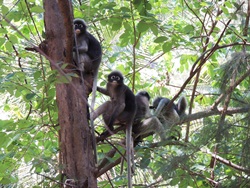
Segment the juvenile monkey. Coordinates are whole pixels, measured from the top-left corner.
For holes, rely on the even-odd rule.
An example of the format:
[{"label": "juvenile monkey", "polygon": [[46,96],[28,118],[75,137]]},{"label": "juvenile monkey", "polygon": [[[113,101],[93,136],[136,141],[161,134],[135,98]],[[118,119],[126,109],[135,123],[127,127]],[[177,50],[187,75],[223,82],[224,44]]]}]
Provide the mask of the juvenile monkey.
[{"label": "juvenile monkey", "polygon": [[169,127],[173,124],[179,121],[185,115],[185,111],[187,106],[187,102],[185,97],[182,96],[178,101],[178,103],[177,104],[173,103],[169,106],[167,105],[170,103],[170,99],[163,97],[158,97],[153,101],[153,105],[149,108],[154,109],[155,114],[164,125],[168,125]]},{"label": "juvenile monkey", "polygon": [[[138,123],[133,125],[133,132],[135,135],[135,144],[136,144],[142,140],[141,138],[143,138],[154,133],[156,133],[160,136],[161,140],[165,140],[170,138],[166,138],[166,131],[170,129],[173,124],[177,122],[185,115],[185,111],[187,104],[185,97],[181,97],[179,100],[177,105],[173,103],[171,106],[167,107],[170,101],[170,99],[162,97],[157,97],[153,102],[153,106],[149,107],[154,110],[152,114],[149,118],[145,117],[142,121]],[[142,109],[139,105],[143,105],[146,107],[148,103],[138,103],[138,109]]]},{"label": "juvenile monkey", "polygon": [[141,142],[143,138],[152,134],[155,133],[159,134],[159,135],[163,141],[165,138],[165,130],[163,126],[157,117],[152,115],[150,111],[150,105],[149,107],[150,97],[147,91],[141,91],[136,94],[136,96],[137,110],[134,121],[133,127],[134,141],[134,145],[136,145],[140,142]]},{"label": "juvenile monkey", "polygon": [[97,87],[98,91],[110,97],[110,100],[105,102],[92,113],[91,114],[92,118],[95,119],[102,114],[103,118],[108,130],[103,132],[102,135],[107,135],[109,130],[112,131],[114,130],[114,125],[118,125],[126,127],[126,148],[127,160],[128,168],[127,166],[129,183],[128,187],[132,187],[131,177],[132,175],[131,169],[132,165],[131,166],[132,152],[132,126],[136,112],[136,104],[135,97],[133,93],[129,87],[124,84],[124,79],[122,74],[118,71],[112,71],[108,76],[108,80],[106,88]]},{"label": "juvenile monkey", "polygon": [[136,124],[136,123],[141,121],[143,119],[150,117],[151,115],[149,107],[150,96],[147,91],[142,91],[138,92],[135,96],[137,105],[137,110],[134,120],[134,124]]}]

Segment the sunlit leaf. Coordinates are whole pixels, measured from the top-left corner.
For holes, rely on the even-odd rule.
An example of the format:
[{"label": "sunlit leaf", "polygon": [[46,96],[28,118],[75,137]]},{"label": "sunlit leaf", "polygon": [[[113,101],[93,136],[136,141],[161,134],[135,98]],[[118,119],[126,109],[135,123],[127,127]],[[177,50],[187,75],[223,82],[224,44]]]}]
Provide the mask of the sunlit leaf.
[{"label": "sunlit leaf", "polygon": [[162,47],[163,51],[163,52],[167,53],[167,52],[171,51],[172,47],[172,42],[168,42],[164,43]]},{"label": "sunlit leaf", "polygon": [[147,22],[141,21],[140,21],[137,26],[138,31],[140,32],[144,32],[148,30],[149,28],[149,24],[145,23]]},{"label": "sunlit leaf", "polygon": [[32,11],[30,12],[39,13],[43,13],[44,11],[43,7],[39,6],[33,6],[30,10]]},{"label": "sunlit leaf", "polygon": [[161,43],[167,40],[168,40],[168,38],[164,36],[162,36],[157,38],[153,41],[156,43]]}]

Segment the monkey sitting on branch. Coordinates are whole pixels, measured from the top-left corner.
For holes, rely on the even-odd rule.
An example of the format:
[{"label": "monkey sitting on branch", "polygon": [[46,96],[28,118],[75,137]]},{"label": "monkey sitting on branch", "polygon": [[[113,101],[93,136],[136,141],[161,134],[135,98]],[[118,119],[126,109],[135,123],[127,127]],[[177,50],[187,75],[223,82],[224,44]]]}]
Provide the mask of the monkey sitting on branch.
[{"label": "monkey sitting on branch", "polygon": [[111,134],[114,129],[114,125],[119,125],[125,129],[126,127],[126,146],[128,178],[129,183],[128,187],[132,187],[131,179],[132,175],[131,169],[132,149],[133,149],[132,144],[132,126],[136,112],[136,104],[135,97],[133,93],[129,87],[124,84],[124,78],[120,71],[112,71],[108,76],[108,81],[105,88],[97,87],[98,91],[110,97],[110,100],[105,102],[100,106],[93,112],[91,114],[91,118],[95,120],[98,116],[102,115],[107,130],[102,133],[101,136],[106,136],[109,134]]},{"label": "monkey sitting on branch", "polygon": [[[147,108],[147,113],[145,113],[145,117],[140,119],[142,120],[137,122],[133,125],[133,130],[135,142],[135,145],[142,140],[142,138],[146,137],[153,134],[153,133],[157,133],[160,137],[162,141],[167,140],[173,138],[172,136],[170,137],[166,137],[166,134],[168,130],[170,130],[173,125],[181,120],[185,114],[185,111],[187,106],[187,102],[185,97],[181,97],[178,102],[177,104],[171,103],[173,104],[168,104],[170,103],[170,99],[162,97],[158,97],[153,101],[153,105],[152,106],[148,106],[149,101],[150,97],[146,98],[144,96],[144,104],[143,102],[138,102],[138,101],[142,101],[142,97],[141,94],[137,101],[137,106],[138,104],[138,109],[143,109]],[[153,109],[152,116],[148,115],[150,110],[148,109]],[[148,101],[145,100],[148,99]]]},{"label": "monkey sitting on branch", "polygon": [[74,19],[73,23],[74,25],[75,37],[73,49],[73,59],[77,66],[80,72],[81,77],[83,77],[87,82],[87,86],[89,91],[93,90],[93,94],[95,95],[96,88],[97,86],[97,82],[98,70],[101,62],[102,56],[102,49],[100,43],[92,34],[87,31],[87,25],[83,19],[82,19],[76,18],[78,19]]},{"label": "monkey sitting on branch", "polygon": [[108,76],[108,81],[106,87],[106,88],[97,87],[97,91],[101,92],[101,93],[110,97],[110,100],[105,102],[100,106],[92,113],[91,112],[91,116],[95,119],[99,116],[102,115],[107,130],[102,133],[101,135],[105,136],[106,135],[111,133],[111,135],[114,129],[114,125],[127,126],[131,126],[134,120],[134,118],[136,111],[136,104],[135,97],[133,93],[129,87],[124,84],[124,79],[122,74],[118,71],[112,71]]},{"label": "monkey sitting on branch", "polygon": [[73,58],[79,65],[79,70],[84,72],[87,73],[91,73],[95,76],[98,72],[98,70],[102,57],[102,51],[100,43],[92,34],[87,31],[87,26],[84,20],[82,19],[74,19],[73,24],[74,22],[74,27],[76,38],[73,49]]},{"label": "monkey sitting on branch", "polygon": [[[102,56],[102,49],[100,43],[92,34],[87,31],[87,26],[84,20],[82,19],[74,19],[73,21],[74,27],[74,31],[75,33],[74,38],[73,55],[73,59],[77,66],[80,74],[81,79],[82,79],[87,87],[86,86],[87,95],[89,95],[92,90],[91,110],[93,110],[95,102],[96,93],[97,85],[98,70],[101,62]],[[92,138],[93,136],[93,141],[95,156],[96,158],[96,151],[95,144],[96,146],[95,139],[96,141],[94,130],[94,126],[93,119],[90,119]],[[89,109],[87,106],[87,115],[89,118]]]}]

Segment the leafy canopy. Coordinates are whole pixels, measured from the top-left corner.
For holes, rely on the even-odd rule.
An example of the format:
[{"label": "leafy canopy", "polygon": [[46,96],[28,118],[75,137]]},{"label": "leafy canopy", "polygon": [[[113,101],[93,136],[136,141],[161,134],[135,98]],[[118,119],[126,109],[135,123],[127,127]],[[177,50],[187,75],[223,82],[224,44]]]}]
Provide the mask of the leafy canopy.
[{"label": "leafy canopy", "polygon": [[[249,16],[247,12],[247,3],[236,3],[232,0],[228,1],[193,1],[177,0],[159,1],[147,0],[121,1],[94,0],[87,2],[73,1],[74,13],[75,17],[85,18],[89,26],[89,31],[101,41],[103,49],[103,59],[99,74],[98,85],[104,86],[106,77],[111,70],[118,69],[126,76],[126,82],[134,91],[147,90],[152,97],[161,96],[172,98],[177,94],[185,94],[188,100],[191,113],[202,112],[190,122],[177,127],[170,134],[181,133],[181,140],[155,147],[150,144],[157,141],[158,136],[148,136],[136,149],[135,157],[136,171],[134,177],[134,185],[148,185],[188,187],[209,187],[216,184],[220,184],[224,187],[239,187],[249,186],[249,163],[250,147],[249,126],[250,118],[249,109],[250,101],[249,80],[248,27]],[[41,181],[43,186],[55,184],[59,181],[58,146],[58,111],[55,98],[55,84],[64,81],[57,77],[56,71],[52,71],[48,61],[38,53],[26,50],[25,47],[37,46],[45,39],[42,2],[38,0],[5,1],[0,0],[1,7],[0,12],[0,93],[1,97],[0,144],[1,151],[0,158],[0,185],[11,186],[26,184],[40,186],[37,182]],[[110,174],[113,186],[117,187],[125,184],[126,180],[125,175],[118,175],[121,167],[117,165]],[[100,144],[98,148],[98,157],[100,161],[113,146],[107,144]],[[110,183],[104,176],[98,183],[101,188]],[[208,114],[211,107],[221,109],[220,113]],[[99,93],[96,107],[106,100]],[[101,132],[104,128],[101,119],[96,131]],[[111,162],[120,157],[118,151],[113,158],[108,158]],[[120,139],[119,135],[110,140],[115,143]],[[34,179],[33,176],[38,174],[40,178]],[[122,151],[124,147],[117,147]],[[212,163],[215,157],[217,162]],[[240,165],[237,169],[234,164]]]}]

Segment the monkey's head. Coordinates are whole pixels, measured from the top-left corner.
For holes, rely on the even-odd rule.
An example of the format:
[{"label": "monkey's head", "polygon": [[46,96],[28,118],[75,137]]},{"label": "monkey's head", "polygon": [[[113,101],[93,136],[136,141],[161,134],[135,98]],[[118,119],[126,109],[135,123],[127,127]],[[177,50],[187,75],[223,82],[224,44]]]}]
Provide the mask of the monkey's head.
[{"label": "monkey's head", "polygon": [[[150,106],[150,109],[156,109],[158,106],[161,100],[165,98],[163,97],[158,97],[154,99],[153,104],[154,105]],[[169,99],[169,101],[170,101],[170,100]]]},{"label": "monkey's head", "polygon": [[124,78],[121,72],[117,71],[112,71],[108,76],[108,81],[109,83],[118,85],[122,85],[123,83]]},{"label": "monkey's head", "polygon": [[136,96],[141,97],[146,97],[149,102],[150,100],[150,96],[147,91],[141,91],[137,93]]},{"label": "monkey's head", "polygon": [[82,19],[74,19],[73,24],[74,24],[74,28],[76,35],[78,35],[86,33],[87,27],[87,26],[84,20]]}]

